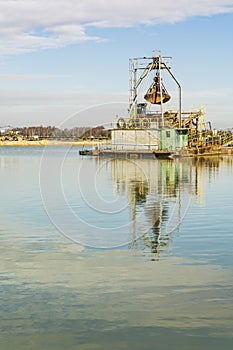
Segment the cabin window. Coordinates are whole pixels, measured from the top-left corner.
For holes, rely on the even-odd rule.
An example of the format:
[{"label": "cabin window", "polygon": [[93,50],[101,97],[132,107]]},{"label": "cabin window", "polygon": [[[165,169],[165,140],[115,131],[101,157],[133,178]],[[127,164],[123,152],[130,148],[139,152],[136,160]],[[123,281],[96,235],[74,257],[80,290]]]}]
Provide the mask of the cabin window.
[{"label": "cabin window", "polygon": [[166,137],[169,138],[170,138],[170,131],[166,131]]}]

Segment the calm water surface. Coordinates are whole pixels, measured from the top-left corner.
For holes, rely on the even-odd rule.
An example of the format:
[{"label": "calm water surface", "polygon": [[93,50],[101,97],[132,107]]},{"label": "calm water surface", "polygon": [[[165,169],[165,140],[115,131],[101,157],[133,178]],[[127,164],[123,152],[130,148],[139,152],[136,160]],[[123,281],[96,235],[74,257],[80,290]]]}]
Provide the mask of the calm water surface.
[{"label": "calm water surface", "polygon": [[233,188],[233,158],[214,158],[193,160],[171,161],[83,158],[79,156],[77,147],[23,147],[0,147],[1,212],[0,279],[0,350],[104,349],[158,349],[162,350],[175,349],[217,349],[226,350],[233,348]]}]

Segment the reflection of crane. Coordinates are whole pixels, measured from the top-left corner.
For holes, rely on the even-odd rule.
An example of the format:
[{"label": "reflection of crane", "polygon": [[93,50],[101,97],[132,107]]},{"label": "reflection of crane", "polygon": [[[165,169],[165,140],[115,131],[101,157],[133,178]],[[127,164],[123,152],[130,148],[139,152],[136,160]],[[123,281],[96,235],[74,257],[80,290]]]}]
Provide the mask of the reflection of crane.
[{"label": "reflection of crane", "polygon": [[130,240],[132,249],[142,249],[149,248],[152,253],[158,255],[163,247],[167,246],[170,240],[170,234],[179,226],[189,201],[189,197],[192,192],[191,184],[192,182],[191,165],[189,162],[163,161],[152,161],[148,159],[133,160],[121,159],[113,159],[111,163],[112,165],[112,174],[114,181],[118,184],[124,184],[121,188],[123,194],[127,195],[130,204],[131,220]]}]

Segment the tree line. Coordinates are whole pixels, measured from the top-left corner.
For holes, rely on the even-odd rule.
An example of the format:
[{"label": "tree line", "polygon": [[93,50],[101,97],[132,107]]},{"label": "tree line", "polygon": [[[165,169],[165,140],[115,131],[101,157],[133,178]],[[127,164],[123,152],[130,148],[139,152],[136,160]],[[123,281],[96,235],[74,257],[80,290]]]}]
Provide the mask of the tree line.
[{"label": "tree line", "polygon": [[95,127],[81,127],[67,128],[61,129],[57,127],[53,126],[35,126],[21,127],[9,129],[5,131],[2,135],[6,138],[18,138],[20,137],[24,139],[64,139],[79,139],[100,138],[98,139],[105,138],[110,138],[110,130],[106,129],[102,125]]}]

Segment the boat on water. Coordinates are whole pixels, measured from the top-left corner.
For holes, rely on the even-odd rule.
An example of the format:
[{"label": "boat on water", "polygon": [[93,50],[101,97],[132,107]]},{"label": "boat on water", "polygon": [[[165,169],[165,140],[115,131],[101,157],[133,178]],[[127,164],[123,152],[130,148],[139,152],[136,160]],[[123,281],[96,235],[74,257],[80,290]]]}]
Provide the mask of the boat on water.
[{"label": "boat on water", "polygon": [[88,155],[89,156],[93,155],[93,151],[88,149],[82,149],[84,150],[79,150],[79,155],[84,156]]},{"label": "boat on water", "polygon": [[95,147],[91,149],[87,148],[83,148],[82,150],[79,150],[79,155],[84,156],[98,156],[99,154],[99,149],[96,145]]}]

